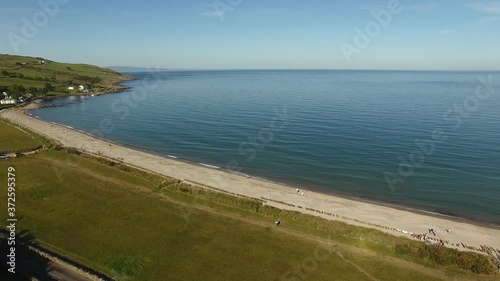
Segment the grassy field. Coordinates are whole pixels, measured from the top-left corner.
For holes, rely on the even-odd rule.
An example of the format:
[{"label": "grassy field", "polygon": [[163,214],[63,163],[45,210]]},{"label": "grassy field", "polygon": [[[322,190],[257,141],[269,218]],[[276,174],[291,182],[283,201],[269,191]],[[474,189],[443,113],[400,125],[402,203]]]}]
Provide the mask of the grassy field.
[{"label": "grassy field", "polygon": [[[482,275],[468,271],[450,261],[460,255],[456,250],[434,247],[426,248],[424,244],[401,237],[396,237],[374,230],[265,206],[256,201],[231,196],[184,184],[177,180],[148,173],[117,163],[73,152],[51,150],[24,157],[0,162],[0,183],[6,183],[6,169],[11,166],[16,168],[18,231],[29,230],[40,244],[122,280],[361,280],[498,280],[498,274]],[[470,253],[464,253],[468,260],[481,259],[478,264],[489,265],[486,257]],[[424,256],[397,250],[399,245],[406,245]],[[6,202],[6,192],[0,192],[0,201]],[[4,224],[7,215],[6,209],[0,211]],[[279,217],[283,223],[279,228],[273,223]]]},{"label": "grassy field", "polygon": [[[0,76],[0,82],[2,86],[10,86],[14,84],[23,85],[25,88],[34,87],[40,88],[44,86],[46,82],[44,81],[29,80],[17,78],[12,78],[5,76]],[[51,83],[57,86],[62,86],[62,84]]]},{"label": "grassy field", "polygon": [[[99,92],[117,91],[122,88],[116,84],[131,78],[121,74],[112,70],[84,64],[74,64],[54,62],[41,58],[26,57],[0,54],[0,72],[6,71],[9,75],[0,74],[0,88],[5,87],[9,88],[15,84],[24,86],[27,90],[30,87],[43,88],[45,83],[49,83],[56,88],[49,94],[56,95],[67,95],[73,93],[66,88],[71,85],[91,84],[94,91]],[[43,60],[45,63],[39,63]]]},{"label": "grassy field", "polygon": [[25,152],[37,149],[41,147],[42,143],[36,135],[31,135],[27,132],[4,121],[5,120],[0,119],[0,152],[4,152],[3,151],[11,153],[20,152]]}]

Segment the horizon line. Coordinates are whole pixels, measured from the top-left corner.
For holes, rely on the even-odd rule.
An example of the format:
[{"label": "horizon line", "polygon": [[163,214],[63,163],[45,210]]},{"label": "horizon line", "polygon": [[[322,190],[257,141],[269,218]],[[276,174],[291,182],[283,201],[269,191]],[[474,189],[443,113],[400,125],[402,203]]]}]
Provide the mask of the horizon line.
[{"label": "horizon line", "polygon": [[[358,68],[354,69],[336,68],[159,68],[159,70],[166,71],[389,71],[423,72],[500,72],[500,69],[495,70],[487,69],[384,69]],[[100,66],[106,68],[131,68],[147,70],[154,70],[154,67],[132,66]]]}]

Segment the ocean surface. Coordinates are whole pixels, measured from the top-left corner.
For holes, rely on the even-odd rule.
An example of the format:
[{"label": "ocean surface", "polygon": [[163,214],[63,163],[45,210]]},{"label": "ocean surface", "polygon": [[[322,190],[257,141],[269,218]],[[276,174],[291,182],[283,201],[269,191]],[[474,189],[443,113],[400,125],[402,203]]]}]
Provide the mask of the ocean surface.
[{"label": "ocean surface", "polygon": [[73,97],[46,101],[45,106],[57,106],[32,111],[41,118],[70,126],[130,146],[195,163],[318,191],[376,201],[492,223],[500,224],[500,73],[476,72],[350,71],[329,71],[240,70],[236,71],[169,71],[153,73],[130,73],[138,79],[124,84],[131,88],[123,93],[91,97]]}]

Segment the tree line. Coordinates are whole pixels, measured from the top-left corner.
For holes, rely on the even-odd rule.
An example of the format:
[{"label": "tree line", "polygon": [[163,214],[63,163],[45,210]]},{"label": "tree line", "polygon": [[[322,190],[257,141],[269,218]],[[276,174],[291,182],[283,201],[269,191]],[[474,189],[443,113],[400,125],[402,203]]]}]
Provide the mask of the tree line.
[{"label": "tree line", "polygon": [[22,85],[16,84],[14,84],[10,86],[0,86],[0,92],[7,92],[10,96],[14,98],[18,98],[23,95],[29,93],[35,96],[39,96],[48,94],[50,91],[54,91],[55,87],[49,83],[45,83],[43,87],[39,88],[34,87],[32,86],[27,88]]}]

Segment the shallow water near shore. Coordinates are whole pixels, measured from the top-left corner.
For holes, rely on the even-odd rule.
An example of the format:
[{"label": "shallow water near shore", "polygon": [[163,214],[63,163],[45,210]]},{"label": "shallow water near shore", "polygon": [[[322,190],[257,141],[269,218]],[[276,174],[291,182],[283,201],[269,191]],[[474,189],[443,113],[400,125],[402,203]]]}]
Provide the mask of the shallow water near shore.
[{"label": "shallow water near shore", "polygon": [[[500,224],[500,73],[462,72],[329,71],[175,71],[154,73],[131,73],[139,79],[125,83],[130,89],[122,93],[91,97],[71,97],[43,102],[45,106],[65,105],[34,110],[32,113],[46,120],[64,124],[121,143],[215,168],[226,169],[278,182],[301,186],[308,189],[381,201],[451,215]],[[387,182],[387,175],[397,183],[392,186]]]}]

